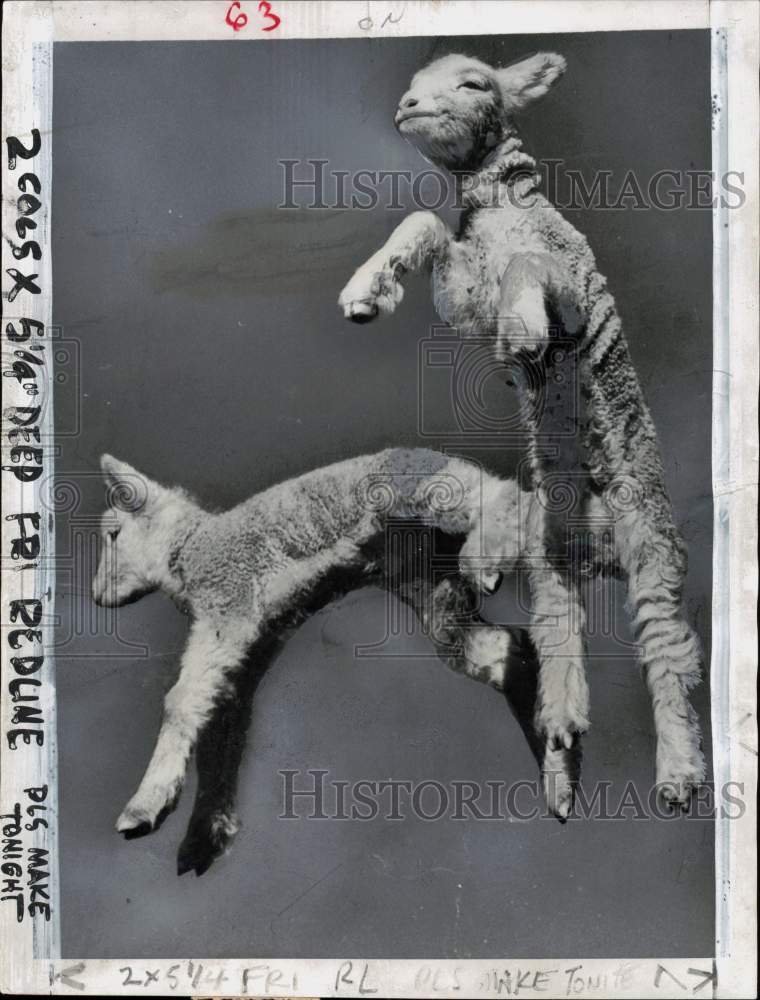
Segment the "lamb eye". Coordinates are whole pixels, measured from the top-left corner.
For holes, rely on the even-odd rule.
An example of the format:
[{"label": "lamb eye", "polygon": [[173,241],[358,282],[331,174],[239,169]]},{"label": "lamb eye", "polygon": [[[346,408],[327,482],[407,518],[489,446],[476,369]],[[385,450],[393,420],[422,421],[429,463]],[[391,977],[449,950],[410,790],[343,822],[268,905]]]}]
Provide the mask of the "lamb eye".
[{"label": "lamb eye", "polygon": [[462,88],[474,90],[483,91],[487,90],[487,84],[479,81],[471,80],[462,82],[459,86],[459,89],[463,89]]},{"label": "lamb eye", "polygon": [[115,540],[118,535],[120,531],[119,527],[118,529],[110,530],[108,532],[108,536],[110,539]]}]

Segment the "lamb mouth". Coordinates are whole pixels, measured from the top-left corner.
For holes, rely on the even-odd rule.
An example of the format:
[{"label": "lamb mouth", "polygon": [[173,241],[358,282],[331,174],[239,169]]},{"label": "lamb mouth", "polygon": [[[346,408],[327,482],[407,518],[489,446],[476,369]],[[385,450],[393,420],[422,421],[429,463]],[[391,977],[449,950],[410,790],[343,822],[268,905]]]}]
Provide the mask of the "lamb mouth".
[{"label": "lamb mouth", "polygon": [[399,127],[404,123],[412,119],[431,118],[436,118],[440,117],[440,113],[436,112],[421,112],[409,112],[402,115],[397,115],[395,121],[396,126]]}]

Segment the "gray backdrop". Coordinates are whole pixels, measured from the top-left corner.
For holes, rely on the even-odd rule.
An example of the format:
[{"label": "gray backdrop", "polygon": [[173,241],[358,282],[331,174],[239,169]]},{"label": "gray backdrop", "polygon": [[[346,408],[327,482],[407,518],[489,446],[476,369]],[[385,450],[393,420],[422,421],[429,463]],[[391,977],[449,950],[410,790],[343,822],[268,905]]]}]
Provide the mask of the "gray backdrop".
[{"label": "gray backdrop", "polygon": [[[436,321],[425,280],[409,280],[403,308],[380,327],[355,328],[343,322],[334,300],[355,266],[377,247],[403,214],[385,211],[279,211],[282,157],[328,159],[334,169],[424,169],[427,165],[392,129],[393,110],[412,73],[433,55],[461,50],[501,64],[544,47],[567,56],[568,75],[524,122],[528,148],[585,172],[609,168],[619,182],[629,167],[645,178],[660,169],[709,168],[709,41],[707,32],[649,32],[527,37],[257,43],[57,44],[54,50],[54,321],[64,328],[55,416],[65,431],[58,471],[82,492],[59,519],[61,647],[58,660],[63,948],[65,956],[310,956],[479,957],[701,955],[713,948],[713,833],[710,821],[624,822],[334,822],[280,821],[280,768],[326,767],[336,779],[533,779],[536,768],[518,728],[498,694],[449,673],[434,659],[407,658],[430,650],[420,634],[394,642],[394,655],[355,662],[353,645],[382,638],[387,605],[379,590],[359,591],[302,627],[260,686],[240,789],[241,830],[232,852],[201,878],[175,876],[175,857],[192,800],[192,779],[176,813],[150,838],[125,843],[112,825],[146,767],[187,625],[166,598],[156,594],[118,612],[118,636],[89,600],[92,524],[105,499],[97,471],[100,452],[109,451],[161,481],[183,484],[208,505],[227,506],[280,479],[324,463],[388,445],[427,443],[418,436],[417,345]],[[691,550],[686,606],[708,649],[711,575],[710,399],[711,375],[711,220],[709,211],[660,211],[574,212],[617,296],[633,356],[660,434],[676,515]],[[645,795],[655,770],[650,703],[628,651],[616,641],[593,634],[589,645],[593,728],[585,740],[584,784],[610,779],[619,791],[630,777]],[[444,378],[426,386],[425,415],[434,427],[451,426],[451,397]],[[495,472],[510,473],[516,453],[492,451],[486,461]],[[707,685],[695,698],[709,740]],[[490,603],[493,616],[506,616],[509,587]]]}]

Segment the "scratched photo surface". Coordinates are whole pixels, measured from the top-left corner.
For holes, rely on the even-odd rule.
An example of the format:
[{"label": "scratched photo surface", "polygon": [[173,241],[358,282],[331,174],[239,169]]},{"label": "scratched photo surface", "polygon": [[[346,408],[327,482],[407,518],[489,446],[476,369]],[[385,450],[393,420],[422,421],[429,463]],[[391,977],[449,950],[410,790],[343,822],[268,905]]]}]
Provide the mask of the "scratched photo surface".
[{"label": "scratched photo surface", "polygon": [[[484,452],[456,433],[446,372],[420,372],[419,345],[439,323],[425,278],[409,276],[402,307],[375,327],[348,324],[335,303],[347,280],[415,206],[403,191],[400,210],[388,209],[383,193],[373,210],[340,208],[283,210],[283,160],[323,159],[335,171],[430,169],[392,125],[396,106],[413,73],[437,56],[460,51],[500,66],[541,49],[563,54],[568,66],[562,82],[524,117],[522,135],[531,154],[592,176],[599,169],[648,178],[659,170],[710,170],[709,34],[693,31],[525,36],[253,42],[55,44],[53,226],[54,322],[60,329],[56,392],[59,492],[57,605],[61,638],[56,651],[59,745],[62,948],[64,957],[305,957],[482,958],[698,956],[714,951],[713,823],[693,816],[663,821],[634,819],[424,820],[407,811],[402,821],[282,820],[283,770],[325,769],[333,780],[535,781],[535,759],[501,696],[444,668],[419,629],[391,638],[374,657],[355,658],[355,646],[382,642],[389,600],[379,588],[358,589],[312,618],[292,635],[257,690],[237,801],[242,825],[230,852],[201,876],[176,874],[177,851],[190,815],[195,785],[193,765],[177,809],[154,834],[123,840],[114,824],[146,768],[189,625],[168,598],[156,592],[109,615],[89,597],[98,553],[93,540],[105,499],[99,456],[106,451],[161,483],[182,485],[208,508],[225,509],[282,480],[328,463],[393,446],[447,447],[507,477],[523,458],[517,444]],[[711,580],[711,211],[632,210],[563,210],[588,240],[615,297],[635,366],[657,427],[675,519],[690,552],[684,607],[709,659]],[[652,706],[636,662],[622,584],[597,580],[587,590],[591,727],[583,742],[583,785],[633,783],[645,801],[654,778]],[[494,621],[525,622],[513,580],[485,603]],[[692,694],[709,755],[710,727],[707,678]],[[614,635],[600,620],[613,615]]]}]

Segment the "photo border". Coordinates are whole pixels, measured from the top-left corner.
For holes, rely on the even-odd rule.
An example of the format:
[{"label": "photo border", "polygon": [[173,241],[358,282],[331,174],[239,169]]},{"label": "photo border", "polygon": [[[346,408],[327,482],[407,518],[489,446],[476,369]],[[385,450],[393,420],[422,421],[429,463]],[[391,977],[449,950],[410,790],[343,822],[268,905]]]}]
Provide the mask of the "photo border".
[{"label": "photo border", "polygon": [[[0,812],[5,825],[19,802],[25,826],[24,843],[48,851],[50,920],[40,914],[17,923],[11,903],[0,905],[0,990],[6,992],[121,995],[211,993],[215,995],[441,997],[500,995],[496,977],[506,971],[542,978],[532,991],[551,997],[568,996],[573,974],[600,984],[604,996],[668,997],[695,992],[729,998],[756,995],[756,807],[757,753],[755,676],[757,652],[758,313],[758,6],[737,0],[645,2],[539,0],[535,2],[318,2],[271,1],[282,20],[275,35],[264,33],[254,0],[191,2],[30,2],[5,4],[3,47],[3,139],[14,136],[28,149],[33,128],[40,130],[40,152],[9,169],[7,147],[3,150],[3,190],[17,192],[19,175],[34,172],[42,185],[35,237],[43,252],[40,261],[14,259],[8,240],[16,240],[16,194],[3,200],[3,375],[2,476],[2,650]],[[55,669],[49,639],[55,618],[55,535],[51,500],[54,476],[51,226],[53,42],[112,40],[244,40],[275,45],[278,39],[382,37],[683,29],[711,29],[713,172],[741,171],[746,198],[742,207],[713,209],[713,577],[711,698],[715,786],[731,781],[743,783],[746,811],[741,819],[716,819],[716,942],[714,955],[698,958],[519,960],[462,960],[262,959],[60,960]],[[9,750],[6,737],[15,707],[8,690],[12,633],[24,620],[11,621],[12,601],[38,602],[43,614],[32,639],[21,637],[22,656],[45,654],[37,677],[45,740]],[[38,404],[43,474],[33,481],[19,482],[13,466],[24,462],[11,456],[13,423],[6,421],[6,410]],[[30,558],[10,558],[19,534],[19,515],[40,514],[38,527],[27,517],[26,536],[38,535],[39,553]],[[22,384],[9,368],[29,351],[34,378]],[[14,269],[35,277],[39,294],[22,287],[11,302]],[[42,324],[23,342],[8,336],[23,316]],[[236,30],[226,16],[248,10],[247,30]],[[47,785],[47,796],[27,791]]]}]

